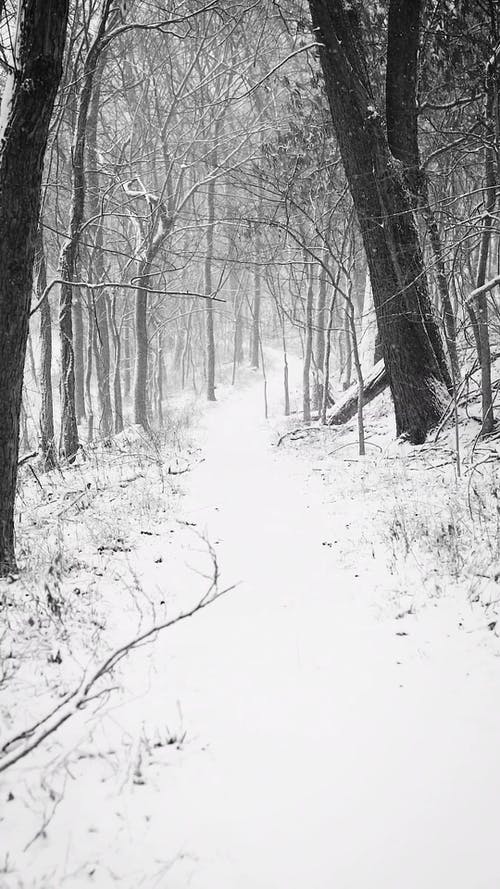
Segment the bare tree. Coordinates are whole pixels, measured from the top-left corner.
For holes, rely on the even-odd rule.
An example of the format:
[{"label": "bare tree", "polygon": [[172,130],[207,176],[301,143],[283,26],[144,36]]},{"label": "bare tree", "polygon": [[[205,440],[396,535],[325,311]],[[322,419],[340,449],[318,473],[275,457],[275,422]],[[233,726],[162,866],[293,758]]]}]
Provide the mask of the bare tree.
[{"label": "bare tree", "polygon": [[15,570],[14,537],[14,503],[16,487],[23,371],[28,329],[35,249],[40,203],[43,164],[53,106],[61,75],[68,10],[68,0],[19,0],[16,33],[12,54],[12,66],[4,89],[0,114],[0,249],[2,272],[0,281],[0,575]]}]

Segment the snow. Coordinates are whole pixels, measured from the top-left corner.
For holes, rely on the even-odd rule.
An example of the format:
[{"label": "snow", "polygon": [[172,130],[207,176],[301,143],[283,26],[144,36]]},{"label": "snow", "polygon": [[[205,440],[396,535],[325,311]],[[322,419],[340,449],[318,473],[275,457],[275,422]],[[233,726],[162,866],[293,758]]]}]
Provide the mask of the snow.
[{"label": "snow", "polygon": [[[313,430],[277,443],[287,424],[280,416],[281,385],[278,369],[269,371],[270,421],[264,421],[262,379],[256,375],[234,392],[218,391],[219,403],[203,407],[191,449],[192,471],[168,481],[169,512],[145,509],[154,487],[143,459],[145,495],[137,537],[125,528],[131,551],[107,553],[107,570],[94,605],[105,611],[106,644],[116,644],[160,617],[173,616],[205,593],[210,567],[204,537],[216,552],[223,586],[237,586],[197,616],[159,635],[153,643],[134,652],[112,678],[118,688],[78,715],[42,748],[5,774],[0,789],[0,887],[168,887],[172,889],[402,889],[495,889],[500,882],[495,852],[499,829],[500,650],[495,627],[495,582],[489,570],[496,544],[481,551],[479,537],[457,552],[445,534],[451,515],[458,528],[465,522],[470,479],[456,480],[446,438],[439,452],[391,444],[392,429],[383,399],[367,412],[369,457],[358,459],[353,430]],[[77,664],[50,667],[73,681],[86,656],[75,646]],[[487,578],[478,579],[479,556]]]}]

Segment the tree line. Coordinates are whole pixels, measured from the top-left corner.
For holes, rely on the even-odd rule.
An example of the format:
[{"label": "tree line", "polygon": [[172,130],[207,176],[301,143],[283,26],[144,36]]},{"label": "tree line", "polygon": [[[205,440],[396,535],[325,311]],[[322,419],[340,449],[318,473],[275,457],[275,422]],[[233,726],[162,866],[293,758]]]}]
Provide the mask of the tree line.
[{"label": "tree line", "polygon": [[476,381],[482,396],[481,433],[494,430],[491,366],[497,334],[499,136],[499,42],[497,5],[487,0],[372,0],[368,3],[339,0],[170,0],[149,4],[109,0],[7,0],[0,5],[2,103],[0,122],[0,574],[16,571],[14,517],[18,463],[35,447],[43,471],[74,460],[84,444],[107,439],[132,421],[147,430],[163,426],[166,395],[190,387],[215,401],[218,380],[235,380],[243,363],[266,372],[266,348],[272,344],[283,356],[283,412],[289,413],[288,355],[299,350],[303,364],[302,419],[330,422],[339,392],[355,383],[361,451],[364,447],[362,405],[386,383],[391,389],[397,434],[420,444],[467,384]]}]

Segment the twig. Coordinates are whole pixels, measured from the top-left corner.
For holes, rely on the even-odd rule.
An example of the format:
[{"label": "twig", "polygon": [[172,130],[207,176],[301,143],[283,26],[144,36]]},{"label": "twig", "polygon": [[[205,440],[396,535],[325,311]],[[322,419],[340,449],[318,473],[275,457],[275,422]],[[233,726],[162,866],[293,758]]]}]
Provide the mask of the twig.
[{"label": "twig", "polygon": [[300,433],[304,433],[304,435],[312,432],[316,432],[320,433],[323,432],[325,427],[316,427],[300,427],[290,431],[282,435],[279,439],[276,446],[279,447],[284,440],[288,437],[291,437]]},{"label": "twig", "polygon": [[[159,633],[193,616],[235,588],[235,584],[218,591],[217,586],[219,573],[215,553],[208,543],[214,571],[212,581],[206,593],[192,608],[163,623],[158,624],[116,649],[95,671],[89,678],[83,678],[79,686],[72,692],[46,716],[29,728],[22,731],[6,742],[1,749],[5,755],[0,759],[0,773],[5,771],[38,747],[51,735],[89,703],[96,695],[89,695],[96,683],[116,667],[118,663],[143,644]],[[8,752],[17,742],[25,741],[19,749]]]},{"label": "twig", "polygon": [[18,469],[32,459],[36,458],[38,456],[38,452],[36,451],[23,456],[18,462]]}]

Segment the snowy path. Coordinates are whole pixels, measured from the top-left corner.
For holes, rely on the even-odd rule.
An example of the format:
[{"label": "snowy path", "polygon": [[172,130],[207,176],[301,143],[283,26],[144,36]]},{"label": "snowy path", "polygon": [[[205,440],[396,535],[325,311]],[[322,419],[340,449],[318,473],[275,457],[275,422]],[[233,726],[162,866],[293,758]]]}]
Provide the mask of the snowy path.
[{"label": "snowy path", "polygon": [[[66,876],[50,886],[137,886],[177,889],[469,889],[496,889],[500,883],[500,867],[495,853],[500,826],[500,681],[498,664],[467,637],[445,632],[437,610],[407,637],[398,636],[394,620],[385,619],[377,604],[377,590],[393,581],[382,569],[376,578],[366,557],[346,565],[327,541],[338,541],[340,551],[356,547],[356,529],[347,529],[341,503],[327,503],[321,479],[306,472],[304,462],[272,446],[270,430],[262,420],[262,391],[259,383],[207,411],[205,459],[186,479],[183,517],[205,531],[218,552],[225,581],[242,584],[225,599],[158,640],[142,661],[149,668],[148,691],[113,716],[136,744],[142,721],[159,733],[175,722],[178,700],[187,737],[182,749],[165,758],[162,749],[143,772],[144,784],[115,778],[119,790],[111,800],[109,783],[82,791],[82,781],[69,785],[43,857],[44,868],[57,842],[61,846],[57,872]],[[76,848],[82,860],[97,861],[92,871],[74,868]],[[135,654],[127,670],[141,683],[141,660]],[[174,584],[176,566],[165,564]]]},{"label": "snowy path", "polygon": [[[173,868],[166,886],[196,889],[403,889],[492,889],[500,884],[499,867],[492,859],[500,828],[499,668],[455,637],[438,636],[438,648],[411,653],[412,640],[397,636],[394,621],[381,621],[375,604],[376,586],[367,563],[339,569],[335,549],[321,544],[336,538],[347,550],[351,546],[341,504],[326,504],[321,480],[305,476],[302,463],[270,447],[270,434],[262,420],[261,385],[212,409],[207,421],[206,461],[191,479],[186,518],[199,523],[218,546],[221,565],[229,581],[241,579],[241,588],[211,610],[164,643],[180,666],[172,681],[185,714],[209,749],[201,755],[187,756],[175,777],[175,789],[165,784],[165,841],[197,857]],[[488,688],[485,668],[493,676]]]}]

